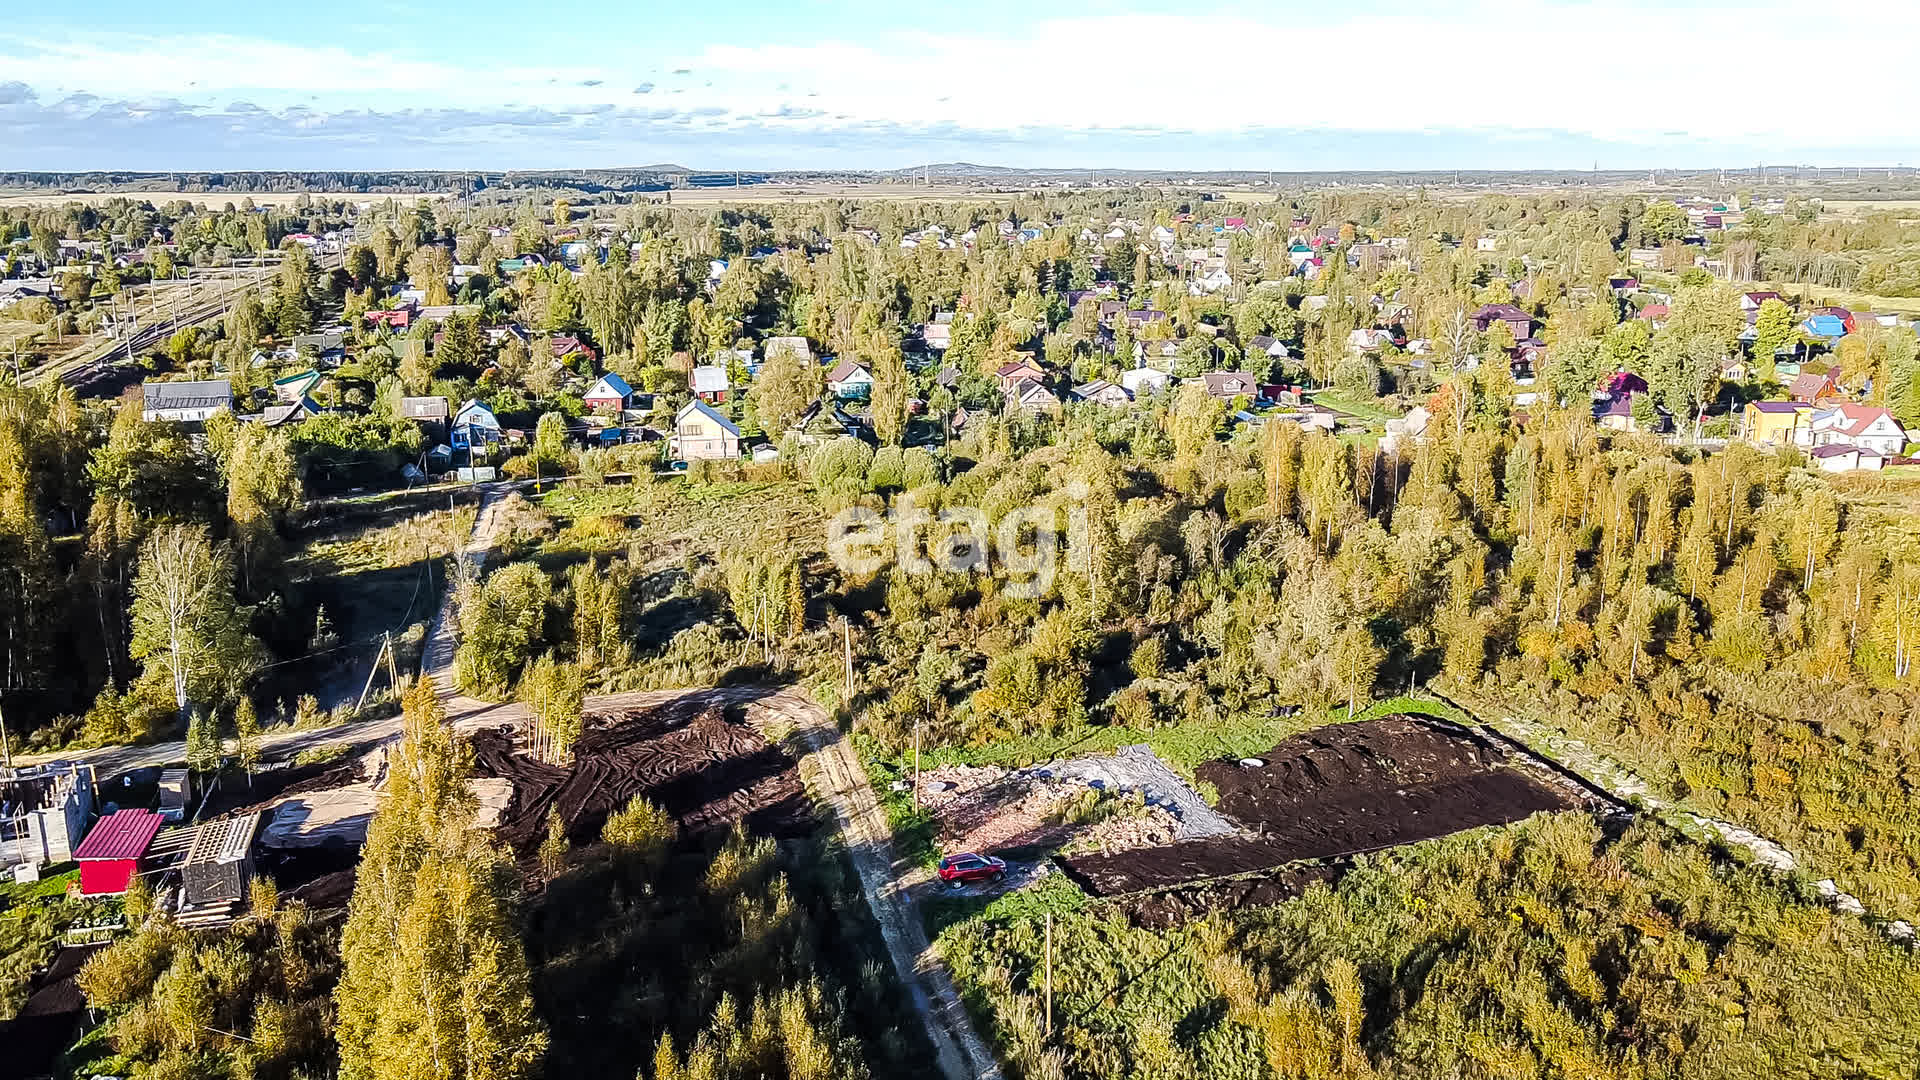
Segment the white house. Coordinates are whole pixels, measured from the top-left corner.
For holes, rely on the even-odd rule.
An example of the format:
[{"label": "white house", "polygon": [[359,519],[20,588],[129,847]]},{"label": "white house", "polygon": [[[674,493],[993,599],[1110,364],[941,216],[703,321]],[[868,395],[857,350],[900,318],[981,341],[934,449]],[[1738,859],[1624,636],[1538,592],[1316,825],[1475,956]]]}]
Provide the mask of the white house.
[{"label": "white house", "polygon": [[1139,367],[1121,373],[1121,386],[1132,395],[1153,394],[1164,390],[1170,385],[1171,377],[1169,373],[1147,367]]},{"label": "white house", "polygon": [[1123,407],[1131,403],[1133,395],[1122,386],[1103,380],[1097,380],[1071,388],[1070,393],[1075,400],[1092,402],[1111,407]]},{"label": "white house", "polygon": [[474,399],[468,399],[456,412],[450,425],[450,443],[455,449],[468,448],[474,445],[499,441],[502,436],[502,430],[496,417],[490,408]]},{"label": "white house", "polygon": [[871,394],[873,382],[870,371],[864,366],[851,360],[843,360],[826,378],[828,389],[837,397],[843,399],[866,398]]},{"label": "white house", "polygon": [[1886,465],[1886,458],[1878,453],[1843,444],[1834,443],[1817,447],[1810,452],[1810,457],[1814,465],[1826,472],[1869,471],[1878,471]]},{"label": "white house", "polygon": [[1885,408],[1850,403],[1846,403],[1826,411],[1815,414],[1810,423],[1811,443],[1816,448],[1831,445],[1848,446],[1886,456],[1898,456],[1907,442],[1906,432]]},{"label": "white house", "polygon": [[740,432],[737,426],[702,400],[689,401],[676,415],[669,452],[681,460],[714,460],[738,458],[740,451]]},{"label": "white house", "polygon": [[724,402],[732,389],[726,369],[715,365],[701,365],[692,368],[689,377],[689,386],[692,393],[701,400],[711,403]]}]

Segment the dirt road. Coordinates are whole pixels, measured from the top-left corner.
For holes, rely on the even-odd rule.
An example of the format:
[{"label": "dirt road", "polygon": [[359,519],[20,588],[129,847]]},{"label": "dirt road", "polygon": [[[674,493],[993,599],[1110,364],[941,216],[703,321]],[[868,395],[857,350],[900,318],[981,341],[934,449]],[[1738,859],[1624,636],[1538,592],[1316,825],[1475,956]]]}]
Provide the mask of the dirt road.
[{"label": "dirt road", "polygon": [[923,1017],[941,1074],[949,1080],[1000,1080],[1002,1074],[993,1052],[976,1030],[940,957],[933,950],[909,895],[909,883],[918,868],[903,863],[892,849],[890,825],[850,744],[817,704],[795,691],[784,690],[753,702],[761,715],[758,722],[787,725],[808,751],[801,762],[802,778],[816,798],[833,808],[866,898],[886,942],[898,977],[908,992],[915,1011]]}]

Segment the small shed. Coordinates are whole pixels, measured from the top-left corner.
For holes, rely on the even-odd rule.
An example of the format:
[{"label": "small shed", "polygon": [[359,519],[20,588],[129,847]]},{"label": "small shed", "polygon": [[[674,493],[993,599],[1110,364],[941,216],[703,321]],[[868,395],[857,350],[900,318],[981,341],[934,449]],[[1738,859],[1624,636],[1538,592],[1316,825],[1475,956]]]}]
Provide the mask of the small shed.
[{"label": "small shed", "polygon": [[191,773],[187,768],[170,768],[161,770],[157,785],[157,809],[162,818],[171,822],[178,822],[184,818],[193,796]]},{"label": "small shed", "polygon": [[101,819],[73,854],[80,865],[81,893],[86,896],[120,895],[126,891],[138,870],[139,862],[161,827],[163,820],[159,814],[139,809],[125,809]]},{"label": "small shed", "polygon": [[260,814],[256,812],[200,825],[181,867],[184,903],[189,906],[230,903],[244,898],[253,869],[252,849],[260,824]]}]

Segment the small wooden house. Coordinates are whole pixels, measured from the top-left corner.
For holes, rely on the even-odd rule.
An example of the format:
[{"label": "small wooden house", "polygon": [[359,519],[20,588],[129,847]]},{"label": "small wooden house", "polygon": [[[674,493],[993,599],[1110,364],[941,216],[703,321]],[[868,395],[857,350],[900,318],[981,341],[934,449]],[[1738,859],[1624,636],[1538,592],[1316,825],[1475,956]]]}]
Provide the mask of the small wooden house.
[{"label": "small wooden house", "polygon": [[138,870],[139,863],[164,821],[159,814],[140,809],[125,809],[101,819],[73,854],[80,867],[81,893],[86,896],[110,896],[126,892]]}]

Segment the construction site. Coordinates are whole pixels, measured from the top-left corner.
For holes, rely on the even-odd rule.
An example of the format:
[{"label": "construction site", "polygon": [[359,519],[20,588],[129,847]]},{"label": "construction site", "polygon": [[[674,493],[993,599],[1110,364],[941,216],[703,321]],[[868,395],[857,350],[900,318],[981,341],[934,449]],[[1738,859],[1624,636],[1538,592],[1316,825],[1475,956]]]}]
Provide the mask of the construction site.
[{"label": "construction site", "polygon": [[[974,851],[1006,860],[1006,877],[975,891],[1015,890],[1056,869],[1091,897],[1112,904],[1142,926],[1168,926],[1213,909],[1277,903],[1297,895],[1314,881],[1333,881],[1353,857],[1487,825],[1515,822],[1537,812],[1599,807],[1603,799],[1543,761],[1469,728],[1427,717],[1394,715],[1355,723],[1327,725],[1285,740],[1260,755],[1202,763],[1190,784],[1145,746],[1018,769],[943,766],[920,775],[916,796],[934,820],[941,852]],[[1196,788],[1212,789],[1211,805]]]}]

